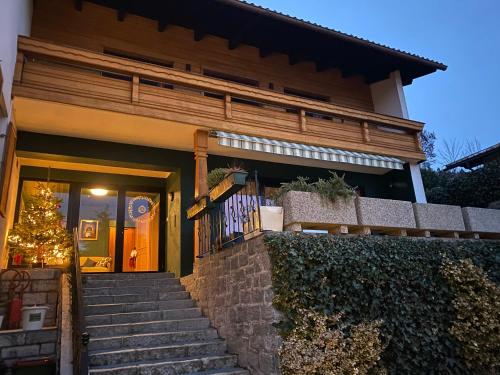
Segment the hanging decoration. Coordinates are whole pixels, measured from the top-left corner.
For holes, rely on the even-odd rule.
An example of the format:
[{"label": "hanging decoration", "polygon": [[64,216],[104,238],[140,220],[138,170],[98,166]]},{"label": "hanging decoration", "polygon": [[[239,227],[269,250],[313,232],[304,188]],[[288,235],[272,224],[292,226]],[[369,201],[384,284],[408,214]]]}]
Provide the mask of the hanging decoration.
[{"label": "hanging decoration", "polygon": [[152,221],[155,216],[154,203],[152,199],[146,196],[137,196],[130,200],[128,204],[128,214],[131,220],[135,222],[142,223]]}]

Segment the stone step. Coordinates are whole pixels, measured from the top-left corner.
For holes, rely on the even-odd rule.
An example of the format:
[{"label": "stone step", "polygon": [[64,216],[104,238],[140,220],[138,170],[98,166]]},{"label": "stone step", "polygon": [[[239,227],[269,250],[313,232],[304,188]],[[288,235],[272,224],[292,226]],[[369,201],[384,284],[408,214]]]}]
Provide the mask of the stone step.
[{"label": "stone step", "polygon": [[214,341],[187,343],[164,346],[157,346],[144,348],[124,349],[105,351],[89,352],[89,362],[91,366],[101,366],[122,364],[164,359],[186,358],[196,356],[200,356],[221,355],[225,353],[226,349],[226,343],[222,340],[212,340]]},{"label": "stone step", "polygon": [[95,296],[100,295],[112,295],[127,294],[131,294],[156,295],[160,293],[173,292],[185,291],[184,287],[179,284],[175,285],[169,285],[162,287],[127,286],[117,287],[83,287],[83,295]]},{"label": "stone step", "polygon": [[202,316],[200,308],[194,307],[196,308],[151,311],[112,314],[94,315],[89,315],[85,317],[86,324],[89,326],[104,325],[114,324],[131,323],[143,322],[163,320],[182,319],[197,318]]},{"label": "stone step", "polygon": [[158,288],[171,285],[180,285],[179,279],[173,278],[158,278],[152,279],[138,278],[133,279],[117,279],[87,280],[83,283],[83,287],[86,288],[114,287],[139,287]]},{"label": "stone step", "polygon": [[171,273],[151,272],[131,272],[129,273],[90,273],[82,275],[84,281],[95,280],[107,280],[130,279],[150,279],[148,280],[157,279],[164,279],[175,278],[175,274]]},{"label": "stone step", "polygon": [[131,348],[141,348],[154,346],[167,345],[186,342],[201,342],[214,340],[218,338],[217,330],[211,328],[208,329],[187,331],[161,332],[137,334],[125,336],[121,336],[94,338],[91,337],[88,346],[89,351],[122,349]]},{"label": "stone step", "polygon": [[89,374],[122,375],[146,375],[160,374],[164,375],[183,374],[194,374],[206,371],[217,369],[229,368],[228,373],[221,370],[212,374],[231,375],[244,375],[248,374],[247,372],[235,373],[229,371],[236,366],[237,360],[236,356],[232,355],[220,355],[218,356],[201,356],[171,360],[141,361],[140,363],[95,367],[90,369]]},{"label": "stone step", "polygon": [[156,301],[146,302],[129,303],[113,304],[105,304],[85,305],[85,315],[93,315],[112,314],[132,312],[138,312],[158,310],[165,310],[195,307],[195,301],[191,299],[183,299],[179,300]]},{"label": "stone step", "polygon": [[206,371],[198,372],[187,374],[188,375],[249,375],[249,373],[247,370],[239,368],[227,368],[223,369],[218,369]]},{"label": "stone step", "polygon": [[91,338],[104,337],[123,336],[135,334],[141,334],[159,332],[172,332],[177,331],[200,330],[210,328],[210,323],[208,319],[204,317],[200,317],[202,318],[167,320],[142,322],[93,326],[87,325],[87,331]]},{"label": "stone step", "polygon": [[142,294],[136,294],[124,293],[122,294],[116,293],[108,295],[83,295],[84,305],[108,304],[119,303],[132,303],[141,302],[164,301],[173,300],[190,299],[189,293],[185,291],[169,292],[171,291],[161,291],[161,292]]}]

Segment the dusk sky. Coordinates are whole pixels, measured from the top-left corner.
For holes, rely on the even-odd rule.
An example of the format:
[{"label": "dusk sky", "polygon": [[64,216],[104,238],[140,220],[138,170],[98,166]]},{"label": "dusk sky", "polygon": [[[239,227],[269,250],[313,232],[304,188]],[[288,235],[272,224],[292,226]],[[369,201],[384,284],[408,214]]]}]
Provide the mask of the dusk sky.
[{"label": "dusk sky", "polygon": [[448,65],[448,69],[415,80],[412,85],[404,87],[410,118],[425,122],[427,129],[435,131],[440,144],[445,139],[470,140],[477,139],[483,148],[500,142],[500,0],[420,0],[416,1],[386,0],[311,0],[307,2],[302,0],[255,0],[254,3],[344,32],[429,58]]}]

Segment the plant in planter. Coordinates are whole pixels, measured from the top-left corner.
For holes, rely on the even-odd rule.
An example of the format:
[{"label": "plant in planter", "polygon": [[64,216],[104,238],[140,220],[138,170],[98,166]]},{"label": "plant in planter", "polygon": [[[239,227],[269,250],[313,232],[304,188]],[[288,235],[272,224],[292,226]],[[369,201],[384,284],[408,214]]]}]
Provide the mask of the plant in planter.
[{"label": "plant in planter", "polygon": [[8,238],[9,249],[12,253],[22,255],[24,262],[32,263],[51,264],[62,264],[66,260],[73,248],[72,237],[62,225],[63,217],[58,210],[61,206],[62,200],[57,198],[52,192],[47,184],[39,183],[34,194],[28,199],[24,207],[21,209],[19,221],[10,232]]},{"label": "plant in planter", "polygon": [[338,176],[334,171],[328,171],[331,175],[327,180],[319,178],[317,182],[309,183],[309,178],[299,176],[296,180],[286,183],[281,183],[280,187],[274,195],[273,197],[280,205],[282,202],[285,194],[291,191],[295,191],[316,193],[323,199],[334,202],[336,200],[340,198],[346,200],[355,196],[355,189],[348,185],[344,180],[344,176]]},{"label": "plant in planter", "polygon": [[245,186],[248,172],[237,166],[224,168],[218,168],[211,171],[208,175],[208,183],[210,190],[210,198],[212,202],[222,202],[230,196],[238,191]]}]

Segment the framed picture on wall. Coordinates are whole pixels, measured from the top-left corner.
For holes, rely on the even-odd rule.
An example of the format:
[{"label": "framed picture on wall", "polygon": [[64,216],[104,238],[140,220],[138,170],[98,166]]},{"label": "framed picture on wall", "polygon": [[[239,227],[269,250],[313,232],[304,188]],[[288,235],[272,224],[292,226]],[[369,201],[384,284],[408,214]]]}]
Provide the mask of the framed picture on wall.
[{"label": "framed picture on wall", "polygon": [[82,240],[97,240],[98,238],[98,220],[91,220],[82,219],[80,220],[79,233],[79,239]]}]

